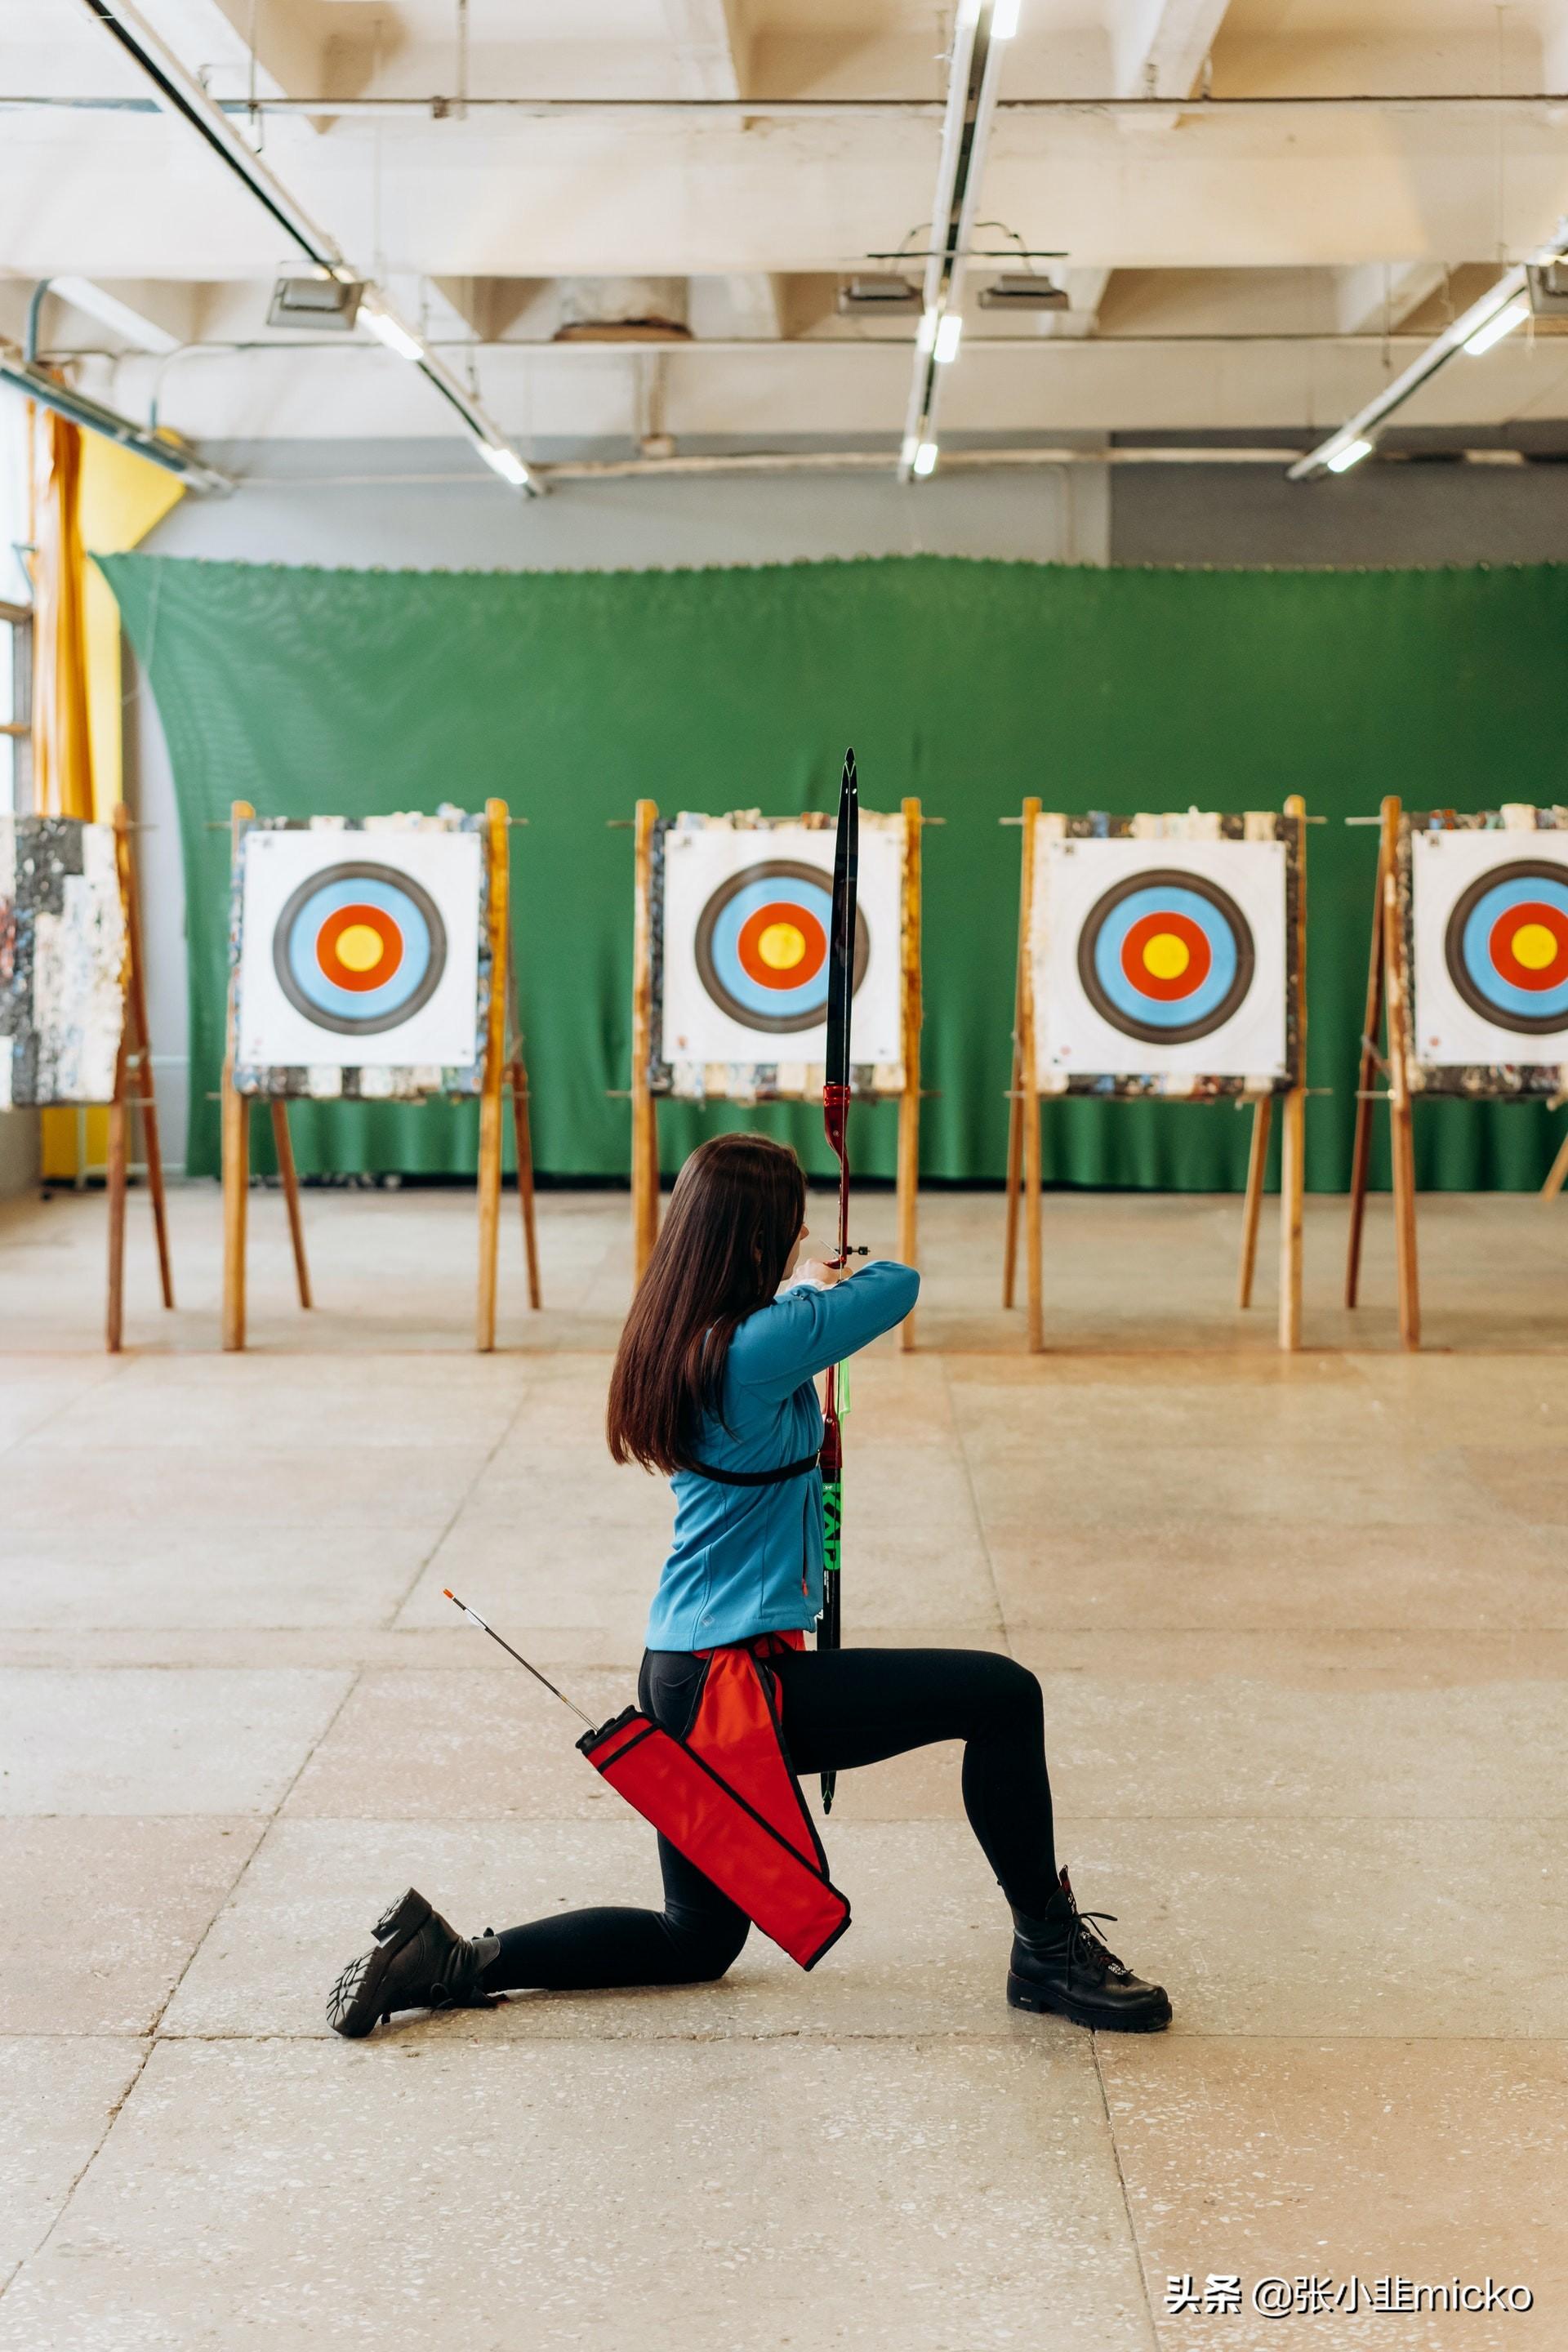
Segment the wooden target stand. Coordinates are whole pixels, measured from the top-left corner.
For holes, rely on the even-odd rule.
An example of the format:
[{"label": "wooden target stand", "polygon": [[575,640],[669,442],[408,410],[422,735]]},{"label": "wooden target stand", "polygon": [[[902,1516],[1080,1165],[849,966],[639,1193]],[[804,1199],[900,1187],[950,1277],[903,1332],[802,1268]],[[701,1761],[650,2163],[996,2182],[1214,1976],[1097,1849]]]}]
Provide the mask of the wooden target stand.
[{"label": "wooden target stand", "polygon": [[[651,1085],[653,963],[652,842],[659,810],[652,800],[638,800],[635,818],[635,903],[632,1048],[632,1204],[635,1283],[641,1280],[658,1236],[660,1210],[660,1172],[657,1110],[659,1097]],[[855,1099],[897,1099],[899,1109],[896,1192],[899,1257],[904,1265],[917,1265],[921,1080],[920,1054],[923,1011],[921,965],[921,842],[923,824],[944,820],[924,818],[919,798],[904,798],[900,806],[905,828],[901,899],[900,972],[903,1087],[898,1096]],[[915,1347],[915,1316],[912,1312],[900,1328],[900,1346],[905,1352]]]},{"label": "wooden target stand", "polygon": [[[1019,936],[1005,1184],[1006,1210],[1003,1291],[1004,1309],[1014,1307],[1019,1223],[1024,1223],[1026,1268],[1026,1347],[1031,1353],[1044,1349],[1041,1111],[1037,1057],[1037,1013],[1029,945],[1032,924],[1037,834],[1043,803],[1031,797],[1023,803]],[[1297,1083],[1282,1094],[1279,1335],[1280,1350],[1295,1351],[1300,1347],[1304,1185],[1306,1022],[1305,968],[1306,928],[1305,802],[1293,794],[1284,803],[1283,815],[1296,824],[1298,887],[1293,919],[1293,953],[1289,984],[1297,1043]],[[1255,1097],[1236,1302],[1242,1311],[1250,1307],[1275,1095]]]},{"label": "wooden target stand", "polygon": [[[475,1349],[490,1353],[495,1345],[504,1095],[510,1093],[523,1242],[531,1309],[542,1307],[529,1101],[510,938],[509,815],[506,803],[493,798],[486,803],[485,852],[489,881],[487,931],[493,980],[489,995],[481,1087],[478,1189],[479,1238]],[[224,1218],[223,1347],[228,1352],[246,1347],[247,1214],[250,1171],[250,1111],[257,1097],[240,1095],[234,1083],[237,1032],[237,975],[231,975],[221,1098]],[[284,1097],[268,1102],[274,1144],[289,1221],[300,1306],[308,1311],[313,1305],[298,1180]],[[231,840],[236,859],[242,829],[256,815],[251,804],[237,802],[231,806]]]},{"label": "wooden target stand", "polygon": [[131,821],[124,803],[118,803],[112,814],[116,869],[125,929],[124,1015],[109,1115],[106,1179],[109,1211],[109,1232],[106,1349],[112,1353],[122,1349],[126,1208],[132,1115],[140,1113],[145,1169],[153,1216],[163,1305],[171,1311],[174,1306],[165,1192],[153,1070],[138,897],[131,839]]},{"label": "wooden target stand", "polygon": [[[1400,799],[1389,795],[1381,802],[1379,849],[1366,998],[1358,1078],[1344,1298],[1347,1309],[1357,1307],[1374,1105],[1384,1099],[1389,1106],[1399,1328],[1402,1346],[1415,1351],[1422,1344],[1410,1077],[1412,993],[1405,925],[1399,900],[1399,853],[1403,812]],[[1556,1199],[1568,1177],[1568,1139],[1563,1139],[1542,1186],[1541,1198]],[[1384,1090],[1374,1087],[1377,1076],[1384,1079]]]}]

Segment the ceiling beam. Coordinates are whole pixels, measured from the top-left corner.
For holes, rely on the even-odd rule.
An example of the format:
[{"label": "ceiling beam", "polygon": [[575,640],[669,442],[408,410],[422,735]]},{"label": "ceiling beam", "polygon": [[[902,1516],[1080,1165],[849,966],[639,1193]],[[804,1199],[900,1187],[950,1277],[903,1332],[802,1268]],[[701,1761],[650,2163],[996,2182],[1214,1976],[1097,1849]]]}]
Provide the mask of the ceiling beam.
[{"label": "ceiling beam", "polygon": [[[715,101],[734,101],[746,98],[752,47],[739,0],[662,0],[664,19],[674,45],[680,97]],[[727,274],[726,291],[741,333],[766,341],[779,341],[785,331],[785,312],[779,279],[771,272]]]},{"label": "ceiling beam", "polygon": [[1443,263],[1425,260],[1359,264],[1337,272],[1334,291],[1335,321],[1339,331],[1344,334],[1393,333],[1444,285],[1448,273]]},{"label": "ceiling beam", "polygon": [[49,280],[50,296],[96,322],[137,349],[156,355],[168,355],[194,339],[196,290],[193,286],[142,281],[96,281],[83,277],[61,276]]},{"label": "ceiling beam", "polygon": [[1113,8],[1113,74],[1118,91],[1129,97],[1186,100],[1193,95],[1227,9],[1229,0],[1127,0]]}]

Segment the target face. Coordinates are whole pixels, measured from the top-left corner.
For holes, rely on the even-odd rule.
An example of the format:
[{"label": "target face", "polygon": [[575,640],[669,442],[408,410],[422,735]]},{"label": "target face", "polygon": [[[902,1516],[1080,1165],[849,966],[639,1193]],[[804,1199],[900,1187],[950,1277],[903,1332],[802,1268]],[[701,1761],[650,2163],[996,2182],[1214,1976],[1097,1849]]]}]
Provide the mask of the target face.
[{"label": "target face", "polygon": [[446,929],[435,901],[420,883],[381,864],[350,862],[335,865],[300,886],[286,903],[275,929],[272,957],[279,983],[289,1003],[318,1024],[344,1036],[375,1036],[405,1022],[435,995],[447,962]]},{"label": "target face", "polygon": [[1445,955],[1449,974],[1461,999],[1489,1022],[1523,1035],[1538,1035],[1568,1028],[1568,872],[1560,865],[1527,859],[1512,861],[1473,881],[1456,902],[1446,930]]},{"label": "target face", "polygon": [[479,937],[484,880],[479,835],[462,824],[412,820],[369,829],[339,824],[255,826],[242,839],[238,894],[237,1066],[245,1071],[244,1091],[280,1092],[305,1069],[314,1091],[333,1091],[333,1072],[392,1072],[393,1078],[355,1081],[363,1091],[469,1091],[481,1059]]},{"label": "target face", "polygon": [[1538,1066],[1555,1068],[1568,1062],[1568,838],[1552,829],[1485,826],[1412,827],[1400,854],[1410,860],[1410,956],[1414,984],[1413,1046],[1416,1064],[1434,1072]]},{"label": "target face", "polygon": [[1089,913],[1079,938],[1079,973],[1086,995],[1104,1021],[1130,1038],[1168,1045],[1199,1040],[1226,1024],[1244,1002],[1254,980],[1256,958],[1251,929],[1236,899],[1221,887],[1197,875],[1165,869],[1131,877],[1107,891]]},{"label": "target face", "polygon": [[[654,940],[652,1070],[658,1089],[691,1098],[800,1094],[821,1083],[829,976],[834,835],[832,829],[757,818],[711,818],[688,814],[658,825],[651,883]],[[861,811],[854,971],[853,1066],[874,1089],[895,1092],[902,1083],[903,1010],[901,954],[906,830],[902,817]]]},{"label": "target face", "polygon": [[1278,838],[1045,835],[1036,835],[1028,950],[1034,982],[1037,1076],[1053,1092],[1076,1081],[1230,1080],[1272,1087],[1289,1080],[1286,845]]},{"label": "target face", "polygon": [[[817,868],[788,860],[769,860],[743,867],[711,893],[699,918],[695,943],[697,971],[705,990],[720,1011],[746,1026],[776,1035],[814,1029],[826,1019],[832,879]],[[864,915],[858,909],[854,982],[858,991],[869,961],[869,940]]]}]

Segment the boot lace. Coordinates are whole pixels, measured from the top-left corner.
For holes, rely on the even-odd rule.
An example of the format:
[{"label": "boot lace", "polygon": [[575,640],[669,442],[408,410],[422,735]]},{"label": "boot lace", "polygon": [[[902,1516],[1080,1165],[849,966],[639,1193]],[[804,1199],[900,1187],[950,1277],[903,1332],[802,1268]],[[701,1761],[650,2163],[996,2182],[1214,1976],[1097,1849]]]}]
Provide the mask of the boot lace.
[{"label": "boot lace", "polygon": [[1072,1908],[1072,1924],[1068,1937],[1067,1974],[1069,1986],[1076,1968],[1081,1966],[1086,1973],[1103,1980],[1106,1977],[1128,1978],[1131,1972],[1109,1947],[1096,1923],[1102,1920],[1114,1924],[1118,1915],[1079,1911],[1069,1893]]}]

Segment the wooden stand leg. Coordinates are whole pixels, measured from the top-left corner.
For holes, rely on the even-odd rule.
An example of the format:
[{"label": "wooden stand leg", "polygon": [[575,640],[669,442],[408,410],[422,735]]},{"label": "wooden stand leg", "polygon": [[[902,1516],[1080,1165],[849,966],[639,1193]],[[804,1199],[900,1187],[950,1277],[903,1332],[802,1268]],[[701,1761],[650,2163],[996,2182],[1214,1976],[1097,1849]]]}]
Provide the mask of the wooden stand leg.
[{"label": "wooden stand leg", "polygon": [[1018,959],[1016,980],[1005,1178],[1006,1213],[1002,1304],[1005,1310],[1014,1307],[1020,1201],[1023,1182],[1024,1139],[1021,1040],[1023,1019],[1024,963],[1032,886],[1031,860],[1026,856],[1021,863]]},{"label": "wooden stand leg", "polygon": [[[900,1101],[898,1147],[898,1255],[900,1262],[910,1266],[918,1264],[918,1208],[920,1097],[918,1087],[906,1089]],[[905,1352],[914,1349],[916,1313],[910,1312],[900,1328],[900,1347]]]},{"label": "wooden stand leg", "polygon": [[1377,1045],[1384,1010],[1384,898],[1391,833],[1396,837],[1400,804],[1396,799],[1384,799],[1374,890],[1374,907],[1358,1077],[1351,1179],[1344,1300],[1348,1309],[1357,1306],[1366,1197],[1369,1178],[1374,1081],[1380,1064]]},{"label": "wooden stand leg", "polygon": [[1026,1223],[1026,1347],[1033,1353],[1043,1348],[1043,1257],[1041,1224],[1042,1158],[1031,940],[1037,831],[1041,804],[1037,797],[1024,803],[1022,842],[1023,870],[1017,994],[1018,1014],[1019,1108],[1023,1146],[1023,1212]]},{"label": "wooden stand leg", "polygon": [[1541,1198],[1547,1201],[1555,1199],[1559,1194],[1568,1175],[1568,1136],[1565,1136],[1542,1187]]},{"label": "wooden stand leg", "polygon": [[270,1102],[271,1126],[279,1170],[285,1199],[294,1260],[300,1306],[309,1311],[313,1306],[308,1266],[300,1192],[289,1124],[287,1102],[279,1097]]},{"label": "wooden stand leg", "polygon": [[249,1102],[234,1089],[231,1069],[226,1069],[221,1103],[224,1228],[224,1257],[222,1345],[226,1351],[239,1351],[245,1349],[247,1317],[246,1281],[247,1225],[249,1175]]},{"label": "wooden stand leg", "polygon": [[[918,1265],[918,1202],[920,1160],[921,1049],[923,1017],[921,967],[921,883],[922,815],[919,799],[905,798],[901,810],[905,829],[901,935],[901,1027],[904,1087],[900,1106],[898,1146],[898,1201],[899,1255],[901,1262],[911,1266]],[[900,1326],[900,1347],[907,1352],[916,1345],[916,1315],[911,1313]]]},{"label": "wooden stand leg", "polygon": [[480,1353],[492,1351],[495,1344],[501,1164],[502,1096],[510,930],[509,814],[504,801],[487,800],[489,887],[488,921],[491,980],[480,1117],[479,1160],[479,1256],[476,1347]]},{"label": "wooden stand leg", "polygon": [[1012,1310],[1016,1298],[1016,1282],[1020,1198],[1022,1189],[1024,1133],[1022,1118],[1020,1055],[1015,1031],[1008,1108],[1008,1125],[1005,1186],[1005,1221],[1002,1300],[1004,1309]]},{"label": "wooden stand leg", "polygon": [[1284,1097],[1281,1136],[1279,1349],[1292,1352],[1300,1347],[1304,1192],[1305,1088],[1297,1087]]},{"label": "wooden stand leg", "polygon": [[658,1164],[656,1105],[649,1080],[652,1037],[652,840],[658,810],[650,799],[637,803],[635,827],[635,905],[632,1045],[632,1183],[634,1285],[641,1280],[657,1239],[659,1216]]},{"label": "wooden stand leg", "polygon": [[116,1070],[114,1094],[109,1114],[108,1158],[107,1168],[109,1250],[106,1346],[108,1352],[120,1352],[122,1346],[124,1250],[129,1111],[127,1100],[129,1048],[128,1031],[122,1036]]},{"label": "wooden stand leg", "polygon": [[163,1302],[167,1310],[174,1307],[164,1182],[151,1055],[151,1039],[146,1003],[139,908],[132,851],[130,814],[122,802],[116,804],[113,815],[116,853],[127,934],[127,1009],[136,1069],[136,1103],[141,1111],[143,1148],[153,1217]]},{"label": "wooden stand leg", "polygon": [[1301,1337],[1303,1223],[1304,1213],[1307,1017],[1305,962],[1307,903],[1306,807],[1301,795],[1290,795],[1285,803],[1284,816],[1294,821],[1297,887],[1294,915],[1293,978],[1298,1083],[1285,1094],[1282,1109],[1281,1138],[1279,1346],[1287,1352],[1300,1349]]},{"label": "wooden stand leg", "polygon": [[524,1066],[520,1057],[510,1066],[517,1180],[531,1310],[540,1310],[542,1304],[528,1082]]},{"label": "wooden stand leg", "polygon": [[509,1072],[511,1098],[517,1182],[531,1311],[541,1310],[542,1297],[537,1240],[534,1174],[531,1144],[529,1085],[524,1057],[516,960],[508,939],[509,1003],[513,1035],[513,1049]]},{"label": "wooden stand leg", "polygon": [[1399,1318],[1402,1345],[1414,1351],[1421,1343],[1415,1175],[1409,1075],[1409,994],[1403,928],[1398,901],[1398,802],[1384,802],[1384,995],[1387,1029],[1388,1075]]},{"label": "wooden stand leg", "polygon": [[1255,1103],[1247,1184],[1237,1289],[1237,1307],[1244,1311],[1250,1307],[1255,1269],[1258,1238],[1272,1120],[1273,1096],[1264,1094]]},{"label": "wooden stand leg", "polygon": [[[246,1256],[249,1174],[249,1100],[240,1096],[235,1086],[237,1011],[237,981],[231,975],[227,1012],[226,1038],[221,1095],[224,1236],[222,1341],[225,1351],[241,1351],[246,1346],[247,1315]],[[231,807],[232,856],[237,868],[244,826],[255,814],[252,805],[237,801]]]}]

